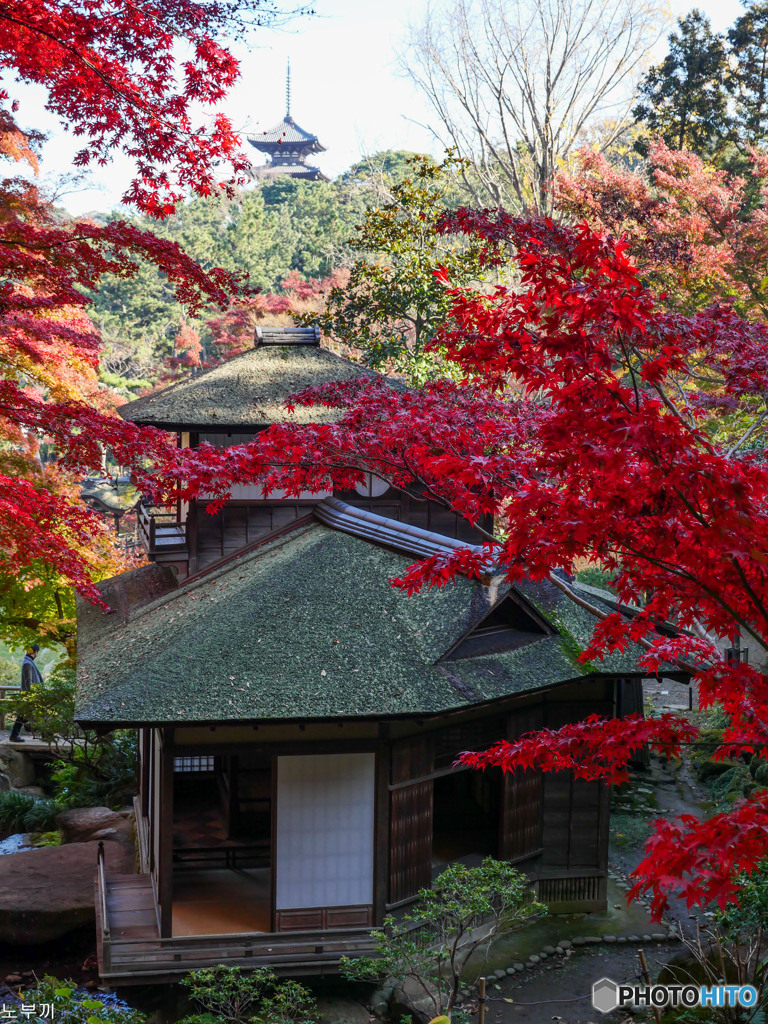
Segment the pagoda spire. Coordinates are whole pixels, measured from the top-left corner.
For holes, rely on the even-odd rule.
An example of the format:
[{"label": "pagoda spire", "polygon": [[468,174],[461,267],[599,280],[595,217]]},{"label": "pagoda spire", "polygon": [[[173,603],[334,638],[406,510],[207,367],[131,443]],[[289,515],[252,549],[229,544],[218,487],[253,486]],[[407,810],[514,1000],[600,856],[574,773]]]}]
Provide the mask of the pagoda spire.
[{"label": "pagoda spire", "polygon": [[328,180],[317,167],[305,161],[310,154],[323,152],[324,148],[315,135],[301,128],[293,119],[291,112],[291,65],[288,57],[286,67],[285,92],[286,112],[282,121],[267,131],[255,133],[248,136],[248,141],[257,149],[271,157],[269,162],[253,168],[251,172],[255,179],[266,179],[285,176],[310,180]]}]

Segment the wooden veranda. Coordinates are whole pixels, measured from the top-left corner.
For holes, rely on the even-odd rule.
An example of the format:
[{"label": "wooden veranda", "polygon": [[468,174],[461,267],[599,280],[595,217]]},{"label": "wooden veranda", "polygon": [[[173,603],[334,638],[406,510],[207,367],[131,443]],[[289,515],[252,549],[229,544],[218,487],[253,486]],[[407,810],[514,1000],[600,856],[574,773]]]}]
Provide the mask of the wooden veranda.
[{"label": "wooden veranda", "polygon": [[98,865],[95,897],[99,975],[105,984],[119,986],[178,981],[188,971],[223,964],[250,968],[269,967],[276,972],[297,975],[335,973],[342,956],[370,955],[373,951],[369,930],[365,928],[346,928],[322,932],[304,932],[160,937],[151,878],[147,874],[106,876],[102,855]]}]

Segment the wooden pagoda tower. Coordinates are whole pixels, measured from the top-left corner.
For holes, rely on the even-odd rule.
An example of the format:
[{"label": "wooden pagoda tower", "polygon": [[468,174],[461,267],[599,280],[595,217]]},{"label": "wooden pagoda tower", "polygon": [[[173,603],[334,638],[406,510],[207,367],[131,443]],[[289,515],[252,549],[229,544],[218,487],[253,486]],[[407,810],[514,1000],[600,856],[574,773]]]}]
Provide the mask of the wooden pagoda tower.
[{"label": "wooden pagoda tower", "polygon": [[252,146],[269,157],[269,162],[253,168],[252,172],[255,178],[268,180],[283,176],[306,180],[328,180],[317,167],[306,163],[307,158],[310,154],[324,152],[325,148],[319,142],[318,138],[297,125],[291,114],[291,82],[289,61],[286,76],[286,114],[280,122],[268,131],[249,135],[248,140]]}]

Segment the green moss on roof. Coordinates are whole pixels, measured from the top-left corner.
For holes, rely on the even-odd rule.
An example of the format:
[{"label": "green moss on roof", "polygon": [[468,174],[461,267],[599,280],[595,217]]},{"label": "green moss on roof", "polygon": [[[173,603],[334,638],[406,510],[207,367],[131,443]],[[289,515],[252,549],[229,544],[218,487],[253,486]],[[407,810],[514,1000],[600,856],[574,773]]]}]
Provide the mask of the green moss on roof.
[{"label": "green moss on roof", "polygon": [[77,718],[84,722],[158,723],[415,715],[426,715],[547,686],[585,675],[564,653],[558,635],[505,654],[440,662],[441,657],[482,617],[506,590],[500,585],[485,586],[462,577],[445,589],[426,591],[409,598],[389,584],[413,559],[316,523],[296,529],[196,582],[176,587],[168,572],[153,565],[113,579],[103,589],[117,611],[109,617],[81,603]]},{"label": "green moss on roof", "polygon": [[121,513],[133,508],[140,498],[140,494],[134,486],[124,480],[116,482],[101,478],[85,478],[81,483],[81,497],[85,500],[108,512]]},{"label": "green moss on roof", "polygon": [[307,423],[335,422],[341,414],[336,410],[298,407],[291,414],[283,404],[288,396],[307,387],[333,381],[378,377],[373,372],[319,347],[310,345],[262,345],[200,374],[188,378],[122,406],[118,410],[123,418],[137,423],[168,427],[258,426],[284,422]]}]

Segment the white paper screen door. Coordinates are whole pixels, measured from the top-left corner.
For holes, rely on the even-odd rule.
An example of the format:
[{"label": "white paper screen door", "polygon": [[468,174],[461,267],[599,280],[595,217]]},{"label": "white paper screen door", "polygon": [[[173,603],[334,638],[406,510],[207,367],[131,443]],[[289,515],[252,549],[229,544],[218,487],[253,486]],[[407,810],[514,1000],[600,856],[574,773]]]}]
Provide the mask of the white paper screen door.
[{"label": "white paper screen door", "polygon": [[277,758],[276,905],[277,911],[304,908],[370,905],[373,901],[373,873],[375,758],[374,753],[283,756]]}]

